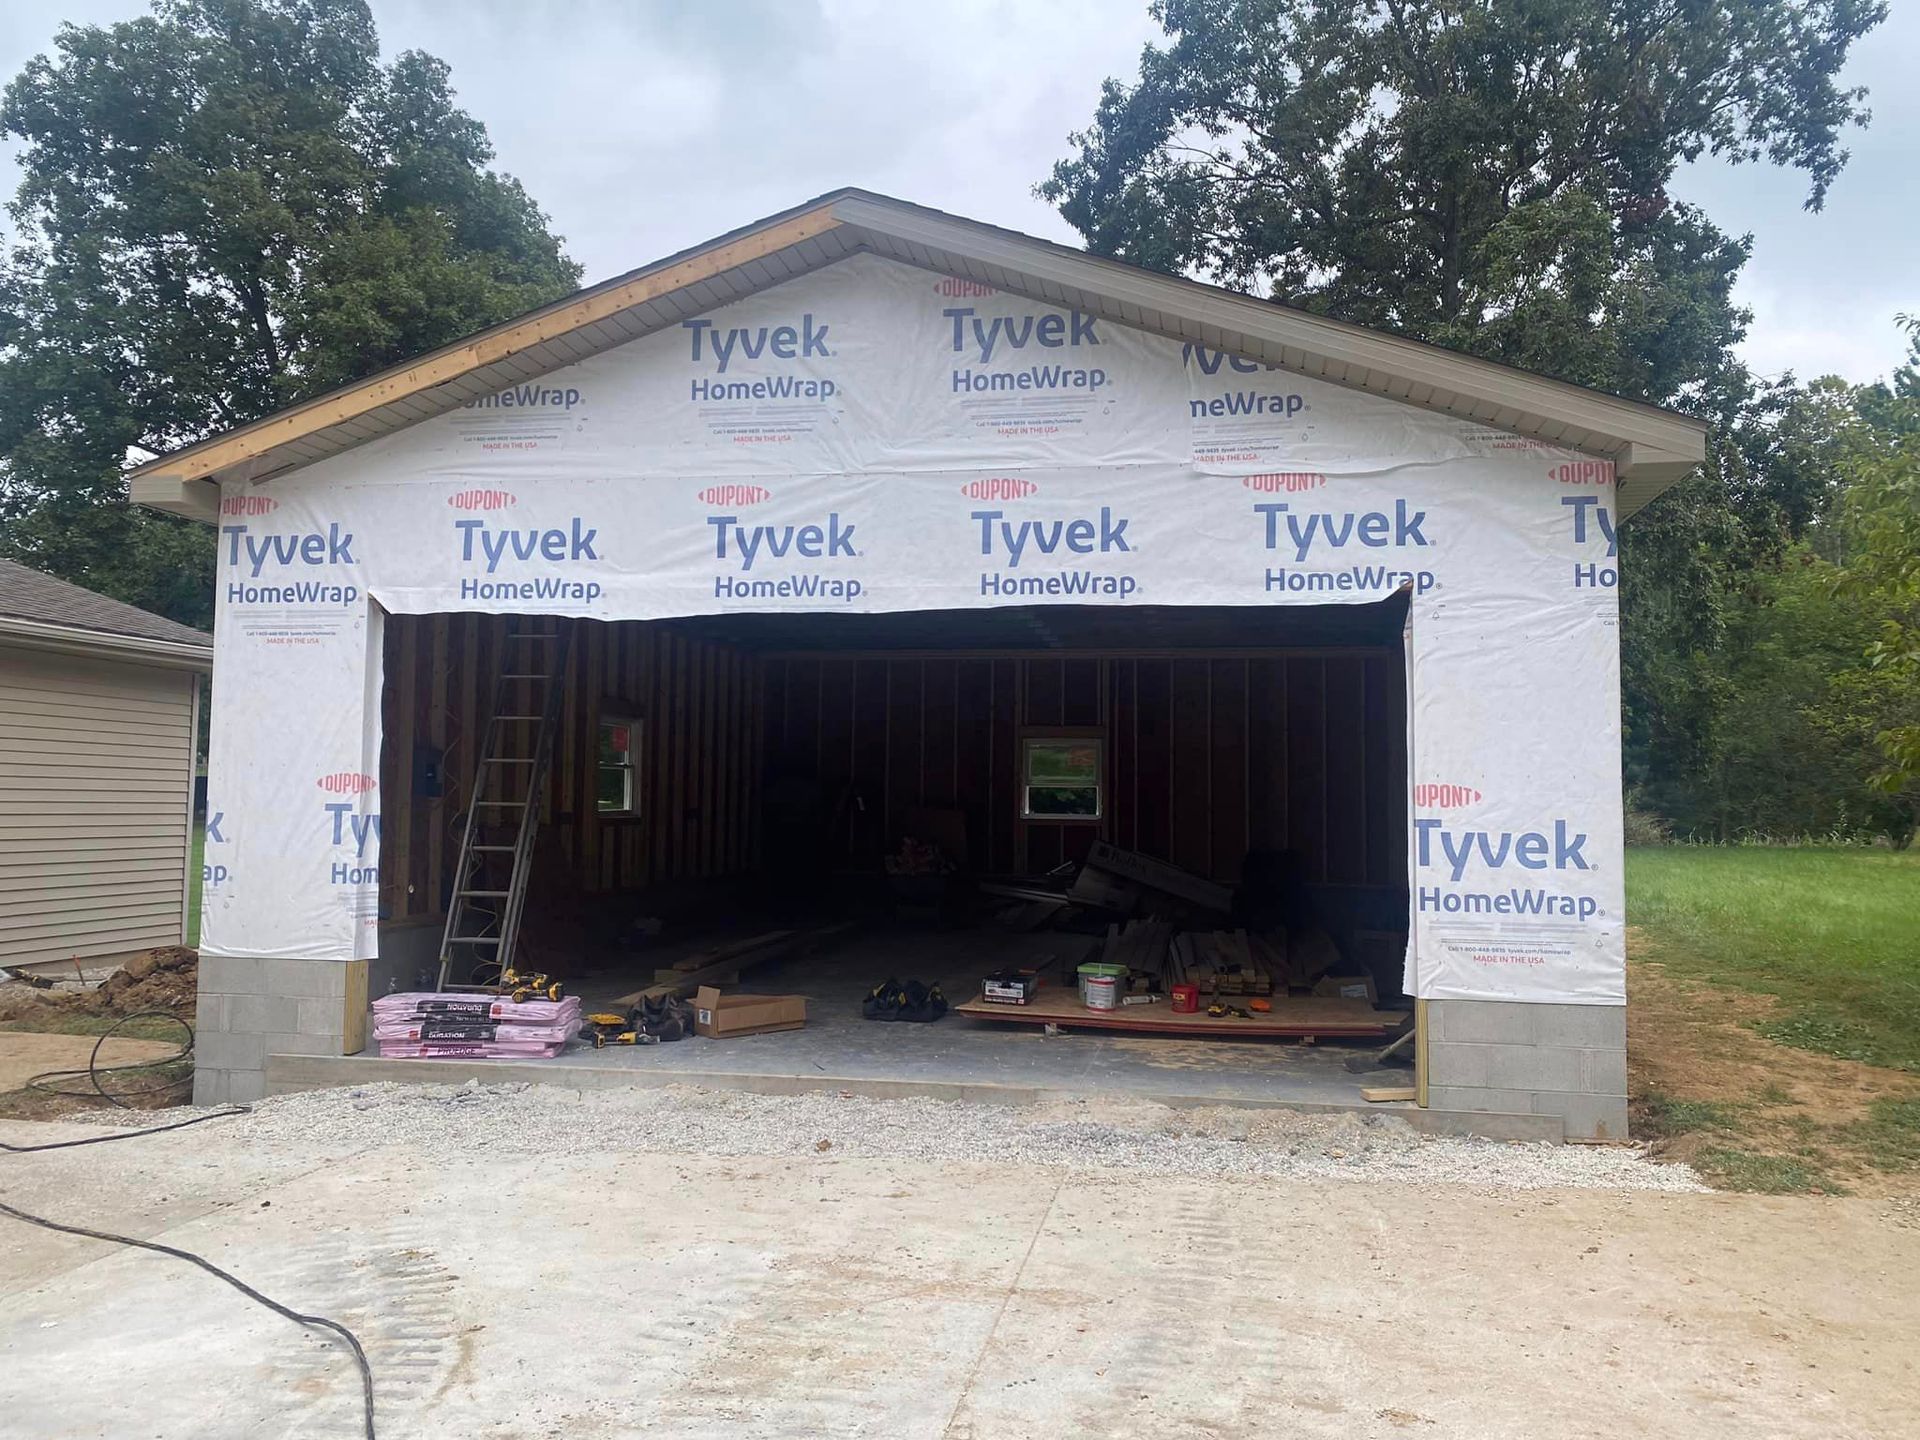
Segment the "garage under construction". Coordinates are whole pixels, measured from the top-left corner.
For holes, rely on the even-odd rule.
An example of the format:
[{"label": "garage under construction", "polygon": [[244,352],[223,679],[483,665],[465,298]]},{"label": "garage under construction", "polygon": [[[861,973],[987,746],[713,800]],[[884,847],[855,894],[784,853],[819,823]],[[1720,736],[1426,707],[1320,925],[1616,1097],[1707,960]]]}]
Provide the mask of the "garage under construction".
[{"label": "garage under construction", "polygon": [[[983,1095],[1070,1090],[1359,1106],[1371,1098],[1497,1134],[1605,1139],[1626,1133],[1615,526],[1700,460],[1703,427],[1680,416],[858,191],[839,191],[400,367],[142,467],[134,498],[218,526],[220,553],[196,1098],[205,1103],[357,1078],[510,1072],[585,1085],[680,1078]],[[494,1049],[515,989],[548,1028],[522,1049]]]}]

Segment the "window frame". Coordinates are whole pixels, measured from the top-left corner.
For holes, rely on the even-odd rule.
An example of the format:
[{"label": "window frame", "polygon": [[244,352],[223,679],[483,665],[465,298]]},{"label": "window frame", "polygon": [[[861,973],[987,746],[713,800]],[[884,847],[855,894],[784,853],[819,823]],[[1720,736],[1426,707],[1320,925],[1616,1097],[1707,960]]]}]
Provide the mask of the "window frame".
[{"label": "window frame", "polygon": [[[594,805],[596,819],[602,821],[639,820],[644,818],[643,777],[645,722],[643,717],[624,707],[600,712],[597,716],[594,730],[595,768]],[[603,775],[614,769],[624,775],[626,807],[621,809],[603,809],[599,783]],[[601,743],[607,729],[614,726],[625,726],[628,732],[624,763],[610,762],[602,758]]]},{"label": "window frame", "polygon": [[[1018,732],[1016,758],[1018,819],[1024,824],[1102,825],[1106,822],[1110,797],[1108,772],[1109,738],[1108,728],[1101,726],[1074,727],[1022,727]],[[1062,743],[1093,744],[1095,748],[1095,808],[1093,814],[1051,814],[1034,812],[1030,805],[1030,792],[1035,789],[1075,789],[1084,787],[1065,785],[1035,785],[1030,778],[1030,755],[1035,744]]]}]

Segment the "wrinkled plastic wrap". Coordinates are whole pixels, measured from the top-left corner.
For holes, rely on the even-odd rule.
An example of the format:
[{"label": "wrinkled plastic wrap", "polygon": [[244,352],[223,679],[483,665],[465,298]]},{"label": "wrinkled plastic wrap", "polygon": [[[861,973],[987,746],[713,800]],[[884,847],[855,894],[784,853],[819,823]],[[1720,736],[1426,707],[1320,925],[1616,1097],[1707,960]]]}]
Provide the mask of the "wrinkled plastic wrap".
[{"label": "wrinkled plastic wrap", "polygon": [[203,948],[213,954],[346,960],[373,955],[377,941],[381,614],[475,611],[640,620],[728,612],[872,612],[1026,605],[1277,605],[1370,603],[1409,588],[1411,990],[1422,997],[1624,1002],[1613,472],[1604,461],[874,257],[856,257],[284,476],[223,491]]}]

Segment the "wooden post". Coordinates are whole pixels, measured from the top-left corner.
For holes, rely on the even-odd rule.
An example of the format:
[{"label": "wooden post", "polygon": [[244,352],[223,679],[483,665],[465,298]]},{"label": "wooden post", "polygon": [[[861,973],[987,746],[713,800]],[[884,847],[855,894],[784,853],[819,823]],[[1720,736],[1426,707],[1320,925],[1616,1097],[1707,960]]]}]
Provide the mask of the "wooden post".
[{"label": "wooden post", "polygon": [[1414,1012],[1415,1034],[1415,1098],[1419,1108],[1428,1108],[1428,1013],[1429,1001],[1416,998]]},{"label": "wooden post", "polygon": [[348,962],[344,986],[342,1024],[342,1055],[354,1055],[365,1049],[368,1037],[367,1026],[369,999],[369,977],[370,963],[367,959]]}]

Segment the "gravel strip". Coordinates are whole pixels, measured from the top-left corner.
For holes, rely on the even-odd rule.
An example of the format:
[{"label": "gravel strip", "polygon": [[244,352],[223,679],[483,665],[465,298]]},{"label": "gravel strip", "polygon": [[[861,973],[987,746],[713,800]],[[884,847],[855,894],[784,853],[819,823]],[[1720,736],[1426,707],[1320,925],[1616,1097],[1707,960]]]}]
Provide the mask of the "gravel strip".
[{"label": "gravel strip", "polygon": [[294,1148],[311,1157],[399,1145],[424,1162],[482,1155],[596,1155],[624,1151],[703,1155],[844,1157],[1039,1166],[1183,1176],[1227,1176],[1461,1185],[1493,1190],[1563,1188],[1692,1192],[1707,1189],[1688,1166],[1653,1163],[1637,1148],[1506,1142],[1422,1135],[1391,1115],[1324,1115],[1274,1109],[1176,1109],[1144,1101],[1063,1101],[1023,1108],[922,1099],[879,1100],[834,1093],[771,1096],[683,1087],[578,1092],[552,1086],[470,1083],[462,1087],[384,1084],[273,1097],[258,1103],[251,1115],[209,1127],[243,1145]]}]

